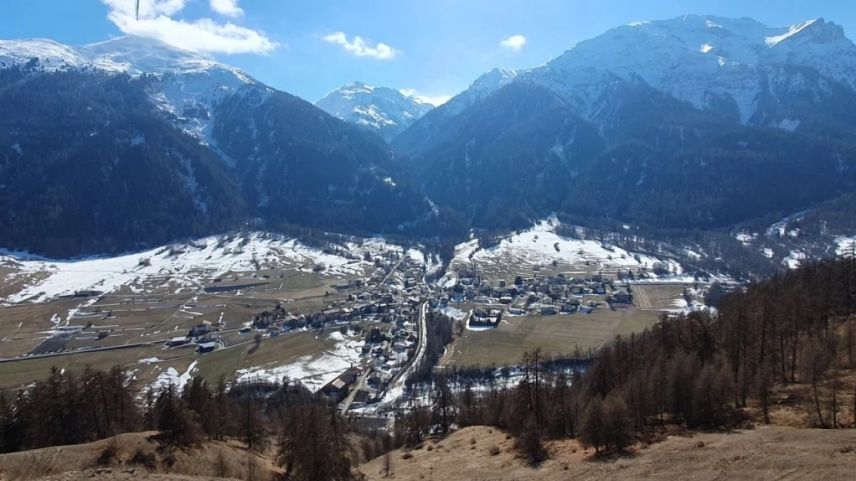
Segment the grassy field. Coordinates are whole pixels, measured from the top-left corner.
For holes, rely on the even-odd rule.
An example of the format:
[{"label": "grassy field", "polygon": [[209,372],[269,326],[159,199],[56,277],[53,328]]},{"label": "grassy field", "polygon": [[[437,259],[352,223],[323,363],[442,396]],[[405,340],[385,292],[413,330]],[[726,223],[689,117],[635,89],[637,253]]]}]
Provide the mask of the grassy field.
[{"label": "grassy field", "polygon": [[[446,438],[427,440],[423,449],[402,449],[393,451],[388,458],[381,456],[359,467],[369,481],[393,479],[400,481],[438,480],[545,481],[567,481],[679,480],[688,481],[729,480],[733,481],[784,480],[817,481],[853,479],[855,432],[851,429],[793,429],[777,426],[760,426],[754,429],[674,435],[652,444],[636,444],[627,454],[596,458],[593,449],[584,447],[575,439],[549,441],[546,446],[551,458],[534,468],[527,465],[514,447],[515,440],[499,429],[479,426],[460,429]],[[386,474],[386,460],[390,460],[390,475]]]},{"label": "grassy field", "polygon": [[270,338],[265,338],[257,350],[249,335],[245,336],[248,342],[242,343],[234,347],[213,352],[200,357],[195,374],[203,377],[214,384],[222,374],[228,380],[232,380],[237,370],[258,366],[277,365],[284,365],[304,356],[318,355],[328,349],[333,348],[335,343],[328,338],[326,333],[319,338],[312,332],[301,332]]},{"label": "grassy field", "polygon": [[[329,330],[317,337],[314,332],[302,332],[264,339],[257,349],[251,335],[229,335],[229,343],[232,347],[200,355],[191,347],[170,349],[164,349],[161,344],[112,350],[25,359],[0,364],[0,390],[15,390],[36,380],[46,378],[52,367],[74,371],[78,371],[88,367],[106,370],[118,364],[132,372],[141,388],[155,380],[159,374],[171,367],[179,373],[185,373],[193,361],[198,361],[192,374],[201,376],[213,383],[217,382],[221,375],[232,381],[237,370],[251,367],[284,365],[306,356],[315,356],[335,347],[335,342],[329,339]],[[152,358],[157,358],[159,362],[140,362]]]},{"label": "grassy field", "polygon": [[505,365],[518,362],[525,352],[541,348],[545,354],[556,355],[572,354],[577,347],[584,352],[599,347],[617,335],[641,331],[657,322],[660,313],[636,309],[620,309],[613,311],[601,309],[589,314],[576,314],[572,315],[504,317],[498,328],[485,331],[465,331],[452,347],[451,351],[443,361],[444,365],[475,366]]},{"label": "grassy field", "polygon": [[[173,366],[178,372],[183,372],[194,359],[195,354],[192,349],[163,350],[160,345],[153,345],[113,350],[91,352],[68,355],[33,358],[0,363],[0,390],[16,389],[37,380],[46,378],[52,367],[74,371],[79,371],[88,366],[94,369],[108,370],[118,364],[134,372],[139,383],[148,383],[154,380],[159,372]],[[154,364],[139,363],[141,359],[158,357],[162,362]]]},{"label": "grassy field", "polygon": [[634,297],[634,302],[640,309],[655,310],[662,310],[675,308],[674,302],[682,297],[684,286],[675,284],[661,285],[646,285],[633,285],[631,289]]},{"label": "grassy field", "polygon": [[[125,287],[97,299],[69,298],[37,303],[24,303],[0,308],[0,358],[14,358],[28,354],[46,339],[54,325],[52,318],[65,322],[71,312],[77,313],[68,321],[70,325],[89,326],[64,345],[67,351],[112,347],[141,343],[152,343],[148,346],[81,353],[67,352],[59,356],[26,358],[0,364],[0,389],[14,389],[46,377],[51,367],[80,370],[88,366],[105,370],[117,364],[132,371],[141,385],[149,384],[170,367],[183,374],[194,360],[198,360],[196,372],[215,382],[221,374],[231,379],[239,369],[270,364],[279,365],[304,356],[320,355],[333,344],[328,340],[316,339],[310,332],[266,339],[258,349],[253,349],[252,336],[239,334],[236,329],[262,311],[273,309],[279,303],[285,303],[289,311],[300,313],[317,311],[346,295],[335,291],[334,285],[346,279],[293,269],[268,269],[254,272],[232,272],[222,275],[219,282],[200,282],[195,288],[174,290],[157,278],[145,281],[136,290]],[[222,319],[225,323],[223,339],[227,349],[199,356],[191,348],[164,350],[162,341],[186,334],[191,327],[203,321],[217,322]],[[201,286],[267,282],[263,285],[222,292],[203,292]],[[15,290],[9,279],[0,278],[0,288]],[[139,361],[157,357],[159,362],[143,363]],[[105,333],[107,337],[99,338],[99,333]]]},{"label": "grassy field", "polygon": [[0,358],[13,357],[28,353],[44,340],[48,335],[44,333],[53,327],[51,320],[55,315],[63,319],[67,318],[69,310],[75,308],[81,300],[63,299],[47,303],[6,306],[0,308]]}]

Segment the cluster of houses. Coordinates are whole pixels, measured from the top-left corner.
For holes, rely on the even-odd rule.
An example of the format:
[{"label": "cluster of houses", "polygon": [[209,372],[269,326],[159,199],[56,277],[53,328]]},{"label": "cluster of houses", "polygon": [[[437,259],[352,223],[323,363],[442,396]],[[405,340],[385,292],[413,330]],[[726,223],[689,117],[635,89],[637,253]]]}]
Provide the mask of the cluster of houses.
[{"label": "cluster of houses", "polygon": [[454,284],[447,287],[440,300],[441,305],[466,302],[473,305],[472,315],[469,320],[470,326],[495,326],[500,322],[503,315],[519,316],[524,315],[552,315],[582,313],[588,313],[603,306],[615,308],[632,306],[633,300],[632,294],[627,287],[618,286],[610,279],[600,275],[595,275],[584,278],[561,273],[554,275],[541,275],[525,278],[519,276],[510,282],[506,280],[486,281],[477,275],[465,274],[460,276]]},{"label": "cluster of houses", "polygon": [[165,346],[169,348],[186,347],[195,347],[197,352],[202,353],[211,352],[224,346],[220,334],[223,327],[222,322],[214,323],[210,321],[204,321],[193,326],[185,336],[179,336],[171,338],[165,342]]},{"label": "cluster of houses", "polygon": [[[348,326],[363,333],[365,341],[362,353],[363,363],[360,369],[353,367],[343,372],[320,390],[332,400],[342,402],[355,389],[350,405],[356,407],[374,402],[383,394],[391,382],[397,379],[408,362],[414,356],[418,339],[418,327],[419,305],[430,297],[431,291],[423,280],[426,266],[409,257],[387,254],[373,260],[378,268],[369,280],[346,280],[335,286],[336,293],[345,295],[331,297],[324,309],[310,313],[297,313],[289,311],[287,302],[256,315],[240,329],[245,333],[254,331],[271,336],[276,336],[295,330],[313,329],[317,330],[339,326]],[[365,382],[355,385],[362,372]]]}]

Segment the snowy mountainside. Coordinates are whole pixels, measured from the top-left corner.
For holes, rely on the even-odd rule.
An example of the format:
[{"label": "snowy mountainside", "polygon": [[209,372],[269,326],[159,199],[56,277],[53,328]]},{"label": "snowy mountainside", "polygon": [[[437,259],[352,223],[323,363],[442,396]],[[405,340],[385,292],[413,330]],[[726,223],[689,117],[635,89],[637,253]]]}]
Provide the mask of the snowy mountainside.
[{"label": "snowy mountainside", "polygon": [[201,55],[174,47],[153,39],[127,36],[78,47],[66,46],[51,40],[41,39],[15,40],[0,40],[0,66],[24,65],[37,58],[36,69],[48,72],[60,70],[79,70],[88,69],[111,73],[121,73],[137,77],[144,74],[153,75],[156,80],[148,88],[155,105],[173,115],[178,127],[208,143],[207,127],[214,108],[221,100],[244,86],[258,84],[251,77],[239,69],[223,64]]},{"label": "snowy mountainside", "polygon": [[[743,124],[777,125],[786,118],[769,119],[759,115],[767,102],[776,101],[776,97],[801,95],[804,91],[823,98],[831,94],[830,82],[845,85],[852,90],[856,83],[856,45],[846,38],[841,27],[821,18],[786,27],[769,27],[749,18],[734,19],[710,16],[687,15],[676,19],[636,23],[612,29],[593,39],[584,41],[546,65],[526,72],[520,78],[547,86],[574,105],[586,117],[594,119],[608,78],[615,77],[624,81],[640,80],[657,89],[701,109],[713,108],[725,101],[737,109],[739,121]],[[822,79],[814,79],[810,71],[817,72]]]},{"label": "snowy mountainside", "polygon": [[[184,290],[197,288],[200,284],[229,272],[248,272],[262,269],[287,268],[303,272],[318,272],[322,275],[332,277],[362,274],[371,263],[364,259],[365,254],[376,256],[386,253],[406,254],[401,247],[376,238],[348,242],[342,245],[341,251],[326,251],[306,245],[295,239],[267,232],[253,232],[245,234],[213,236],[112,257],[92,257],[76,259],[49,259],[18,252],[0,251],[0,265],[12,271],[3,278],[4,285],[21,285],[13,281],[19,278],[25,279],[19,291],[0,300],[5,303],[30,302],[43,302],[80,291],[92,290],[110,293],[127,286],[133,292],[146,287],[164,288]],[[409,255],[414,260],[426,260],[414,252]]]},{"label": "snowy mountainside", "polygon": [[855,189],[856,169],[849,133],[856,127],[856,48],[838,25],[821,19],[786,27],[769,27],[753,20],[690,15],[685,17],[620,26],[579,44],[543,66],[503,76],[501,71],[489,76],[501,84],[497,89],[473,87],[426,115],[393,141],[393,147],[407,159],[427,195],[440,206],[462,210],[477,228],[520,227],[554,212],[596,219],[610,219],[657,228],[678,229],[727,227],[765,216],[797,212]]},{"label": "snowy mountainside", "polygon": [[362,82],[352,82],[329,93],[315,103],[317,107],[338,118],[368,129],[378,134],[386,140],[390,141],[433,108],[433,106],[414,97],[405,95],[397,90],[385,87],[375,87]]},{"label": "snowy mountainside", "polygon": [[225,98],[245,86],[258,85],[254,80],[241,70],[212,60],[206,57],[170,46],[155,40],[132,37],[122,37],[84,46],[78,49],[96,68],[127,73],[134,76],[145,74],[155,74],[158,80],[148,88],[155,105],[173,115],[178,126],[206,143],[213,143],[210,137],[210,123],[217,105]]},{"label": "snowy mountainside", "polygon": [[[374,234],[421,222],[432,211],[422,195],[403,181],[387,144],[372,134],[329,115],[304,100],[259,83],[237,68],[149,39],[124,37],[81,47],[69,47],[47,40],[0,41],[0,92],[5,108],[0,136],[0,175],[8,187],[0,219],[15,228],[0,230],[0,245],[58,256],[120,252],[158,245],[176,239],[207,235],[238,227],[247,219],[273,225],[287,224],[345,233]],[[52,211],[47,217],[35,211]]]},{"label": "snowy mountainside", "polygon": [[399,151],[409,155],[422,152],[439,142],[447,135],[454,135],[456,129],[449,128],[449,123],[459,114],[513,81],[517,77],[518,71],[505,68],[495,68],[481,75],[472,83],[468,89],[455,96],[445,103],[430,111],[395,138],[393,142],[394,147]]},{"label": "snowy mountainside", "polygon": [[[856,228],[852,224],[852,216],[839,205],[831,210],[827,204],[817,209],[811,209],[795,213],[770,224],[757,223],[750,225],[741,226],[732,233],[733,237],[748,251],[759,253],[772,264],[781,268],[793,269],[818,259],[841,257],[853,257],[856,253]],[[843,225],[839,218],[850,217]]]},{"label": "snowy mountainside", "polygon": [[472,83],[468,89],[449,100],[444,111],[454,114],[461,111],[493,93],[509,83],[515,80],[519,72],[515,70],[503,67],[499,67],[486,72],[480,76]]},{"label": "snowy mountainside", "polygon": [[28,39],[24,40],[0,40],[0,68],[26,64],[37,58],[41,68],[52,71],[56,70],[81,68],[92,66],[91,62],[83,55],[73,48],[48,39]]}]

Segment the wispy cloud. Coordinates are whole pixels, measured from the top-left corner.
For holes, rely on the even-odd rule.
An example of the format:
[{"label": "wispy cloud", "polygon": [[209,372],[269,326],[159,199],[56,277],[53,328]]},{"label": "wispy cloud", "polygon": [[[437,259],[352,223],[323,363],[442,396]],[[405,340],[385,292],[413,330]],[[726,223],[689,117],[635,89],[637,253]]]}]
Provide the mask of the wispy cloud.
[{"label": "wispy cloud", "polygon": [[[202,53],[223,53],[227,54],[250,53],[268,54],[280,45],[261,32],[229,22],[221,23],[209,18],[202,18],[190,21],[173,17],[186,7],[187,0],[140,0],[138,19],[135,9],[135,2],[126,0],[101,0],[110,9],[108,17],[124,34],[153,38],[179,48]],[[218,7],[225,7],[229,5],[242,12],[235,0],[211,0],[211,8],[219,12]]]},{"label": "wispy cloud", "polygon": [[348,40],[347,35],[343,32],[335,32],[323,37],[323,40],[327,42],[340,45],[347,51],[358,57],[369,57],[382,60],[387,60],[395,58],[399,51],[384,43],[378,42],[373,46],[368,42],[359,36],[354,36],[352,40]]},{"label": "wispy cloud", "polygon": [[238,5],[238,0],[210,0],[210,6],[213,11],[222,15],[232,17],[240,17],[245,12]]},{"label": "wispy cloud", "polygon": [[510,49],[514,51],[520,51],[525,45],[527,41],[526,37],[520,34],[516,34],[511,36],[504,39],[500,42],[500,46]]},{"label": "wispy cloud", "polygon": [[413,98],[424,103],[430,104],[436,107],[445,103],[451,99],[453,95],[438,95],[432,96],[419,94],[416,89],[408,88],[398,90],[402,95]]}]

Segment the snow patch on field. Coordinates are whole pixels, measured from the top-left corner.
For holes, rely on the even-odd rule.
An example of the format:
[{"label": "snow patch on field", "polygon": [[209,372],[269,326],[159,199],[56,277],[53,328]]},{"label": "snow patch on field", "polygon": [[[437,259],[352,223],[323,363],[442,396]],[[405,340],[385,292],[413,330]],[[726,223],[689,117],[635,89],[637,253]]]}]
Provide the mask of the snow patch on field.
[{"label": "snow patch on field", "polygon": [[319,356],[306,355],[286,365],[262,366],[239,370],[237,374],[239,382],[259,381],[280,382],[286,377],[290,380],[299,380],[309,391],[316,392],[333,380],[346,370],[360,364],[362,349],[365,343],[362,339],[347,337],[337,331],[330,334],[329,338],[336,341],[336,346],[331,350],[326,351]]},{"label": "snow patch on field", "polygon": [[151,384],[151,388],[156,392],[160,391],[171,385],[175,387],[180,391],[192,378],[193,372],[196,368],[198,361],[193,361],[184,373],[180,374],[178,372],[175,368],[171,367],[159,374],[156,380]]},{"label": "snow patch on field", "polygon": [[453,306],[449,306],[447,305],[442,308],[438,309],[440,313],[448,317],[458,321],[463,320],[466,316],[466,312]]}]

